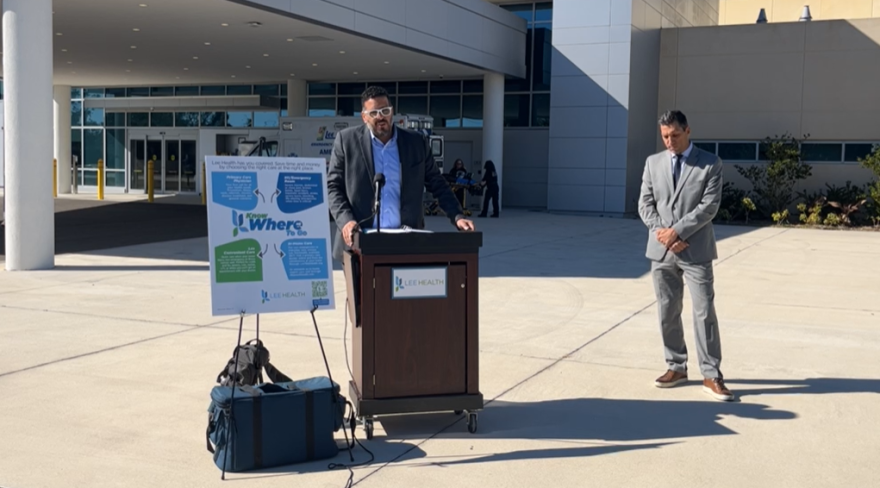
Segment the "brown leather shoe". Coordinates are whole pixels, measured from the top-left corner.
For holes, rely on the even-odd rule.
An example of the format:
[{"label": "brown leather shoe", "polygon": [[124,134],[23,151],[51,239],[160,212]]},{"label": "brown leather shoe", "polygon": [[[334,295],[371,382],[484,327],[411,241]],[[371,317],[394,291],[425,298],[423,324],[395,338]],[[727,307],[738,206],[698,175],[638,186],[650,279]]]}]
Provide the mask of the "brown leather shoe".
[{"label": "brown leather shoe", "polygon": [[730,390],[726,387],[722,378],[706,378],[703,382],[703,391],[717,400],[722,401],[732,401],[734,397]]},{"label": "brown leather shoe", "polygon": [[687,373],[682,373],[668,370],[665,374],[655,380],[655,386],[659,388],[671,388],[687,382],[688,378]]}]

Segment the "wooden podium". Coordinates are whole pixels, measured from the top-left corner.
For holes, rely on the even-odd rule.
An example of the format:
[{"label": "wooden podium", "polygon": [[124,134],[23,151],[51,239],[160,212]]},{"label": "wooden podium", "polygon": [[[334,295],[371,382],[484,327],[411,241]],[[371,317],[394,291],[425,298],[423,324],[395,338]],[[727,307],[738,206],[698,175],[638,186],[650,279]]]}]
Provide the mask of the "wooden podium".
[{"label": "wooden podium", "polygon": [[478,411],[483,408],[483,397],[479,390],[478,255],[482,242],[481,232],[453,232],[355,233],[352,249],[343,255],[349,311],[353,324],[352,375],[350,394],[358,419],[363,420],[367,438],[373,437],[373,418],[382,415],[453,411],[457,414],[466,413],[468,430],[476,433]]}]

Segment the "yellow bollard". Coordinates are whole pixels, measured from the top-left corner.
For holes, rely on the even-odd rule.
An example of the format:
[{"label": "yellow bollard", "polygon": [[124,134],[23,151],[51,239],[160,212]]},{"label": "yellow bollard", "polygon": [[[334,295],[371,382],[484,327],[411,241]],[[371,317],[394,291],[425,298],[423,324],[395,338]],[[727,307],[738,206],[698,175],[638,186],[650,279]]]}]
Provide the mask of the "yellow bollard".
[{"label": "yellow bollard", "polygon": [[206,205],[206,166],[204,162],[201,168],[201,201],[202,205]]},{"label": "yellow bollard", "polygon": [[102,159],[98,159],[97,180],[97,200],[104,200],[104,163]]},{"label": "yellow bollard", "polygon": [[152,203],[154,200],[154,160],[148,160],[147,165],[146,183],[147,185],[148,201]]},{"label": "yellow bollard", "polygon": [[53,198],[57,198],[58,183],[57,179],[58,175],[57,168],[57,159],[53,159]]}]

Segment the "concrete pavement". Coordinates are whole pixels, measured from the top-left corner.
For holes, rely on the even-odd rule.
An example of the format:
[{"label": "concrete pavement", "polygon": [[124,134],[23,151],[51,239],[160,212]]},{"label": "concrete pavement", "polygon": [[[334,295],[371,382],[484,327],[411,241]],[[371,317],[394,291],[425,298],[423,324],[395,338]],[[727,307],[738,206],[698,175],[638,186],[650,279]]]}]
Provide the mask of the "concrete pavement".
[{"label": "concrete pavement", "polygon": [[[450,413],[380,419],[373,441],[360,440],[377,456],[372,465],[353,469],[358,487],[650,486],[655,487],[708,486],[869,486],[877,480],[880,424],[880,294],[875,284],[880,268],[880,233],[717,226],[721,256],[716,266],[716,290],[724,357],[722,368],[739,402],[717,403],[702,392],[696,377],[685,387],[662,391],[651,384],[664,368],[652,286],[643,254],[647,232],[638,221],[506,211],[501,219],[477,219],[486,237],[480,264],[481,389],[487,400],[476,434],[469,434],[462,420]],[[59,255],[55,271],[0,273],[0,486],[8,488],[88,486],[92,487],[221,486],[220,475],[205,447],[206,410],[213,381],[234,348],[238,320],[210,317],[206,238],[199,238]],[[325,374],[309,314],[262,315],[260,329],[278,367],[293,377]],[[255,473],[229,475],[235,486],[343,487],[349,472],[327,470],[328,461],[348,462],[347,453],[334,459]],[[343,308],[316,313],[336,381],[348,380],[343,351]],[[683,317],[688,345],[694,351],[688,299]],[[344,282],[338,270],[333,279],[340,305],[344,301]],[[429,226],[446,230],[448,221],[431,217]],[[367,459],[358,447],[356,461]]]}]

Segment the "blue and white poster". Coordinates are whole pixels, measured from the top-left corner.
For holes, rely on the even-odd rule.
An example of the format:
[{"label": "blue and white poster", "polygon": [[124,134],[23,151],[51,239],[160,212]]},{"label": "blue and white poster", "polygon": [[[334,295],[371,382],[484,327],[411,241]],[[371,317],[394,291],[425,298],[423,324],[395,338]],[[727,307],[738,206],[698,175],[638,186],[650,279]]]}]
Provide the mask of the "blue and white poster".
[{"label": "blue and white poster", "polygon": [[286,158],[211,156],[206,159],[208,236],[210,260],[212,314],[216,316],[228,315],[308,311],[316,306],[320,309],[335,308],[332,277],[332,260],[325,160],[316,158]]}]

